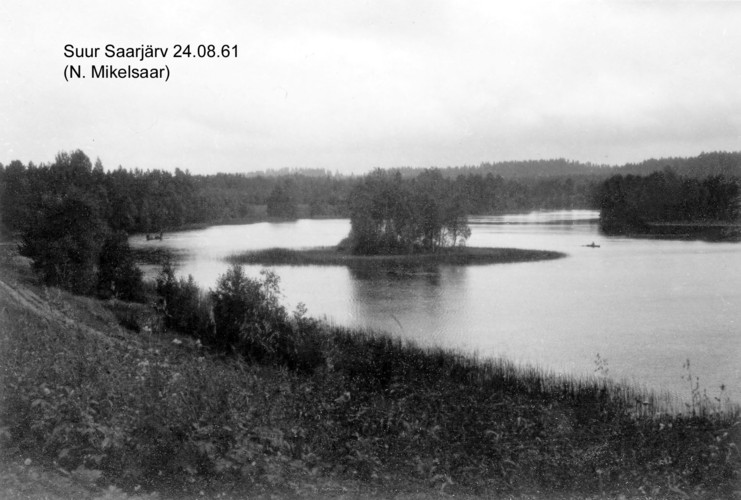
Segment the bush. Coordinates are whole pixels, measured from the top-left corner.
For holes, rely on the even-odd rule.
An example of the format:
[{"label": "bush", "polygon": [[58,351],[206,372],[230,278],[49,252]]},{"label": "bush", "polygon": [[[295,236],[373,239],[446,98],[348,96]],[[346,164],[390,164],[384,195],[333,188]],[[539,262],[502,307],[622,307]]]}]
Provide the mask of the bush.
[{"label": "bush", "polygon": [[211,293],[215,325],[213,343],[226,350],[233,349],[251,358],[258,360],[277,353],[287,339],[281,337],[281,333],[289,329],[287,313],[279,303],[279,278],[275,273],[265,270],[261,272],[262,280],[253,279],[246,276],[241,266],[233,265],[218,281],[216,290]]},{"label": "bush", "polygon": [[306,316],[306,308],[301,304],[291,317],[280,303],[279,277],[271,271],[261,271],[261,280],[246,277],[242,267],[236,264],[219,278],[216,289],[207,294],[202,292],[191,276],[186,279],[176,277],[172,262],[166,261],[156,281],[157,292],[162,299],[162,305],[166,327],[197,338],[204,344],[223,352],[232,352],[246,357],[254,361],[284,365],[295,370],[310,372],[324,363],[324,347],[320,323]]},{"label": "bush", "polygon": [[306,316],[306,308],[301,304],[291,317],[280,303],[279,277],[271,271],[261,271],[262,279],[254,279],[246,276],[241,266],[235,265],[219,278],[216,290],[206,294],[199,289],[192,276],[187,279],[177,278],[172,263],[167,261],[156,281],[156,289],[161,298],[166,327],[199,339],[204,344],[223,352],[230,352],[242,355],[254,361],[284,365],[299,371],[311,372],[324,362],[322,329],[319,322]]},{"label": "bush", "polygon": [[162,270],[156,281],[156,289],[163,301],[164,318],[165,326],[184,334],[203,339],[211,338],[214,324],[211,315],[212,308],[210,298],[207,294],[202,293],[191,275],[187,280],[183,278],[178,279],[175,275],[173,264],[168,260],[164,265]]},{"label": "bush", "polygon": [[216,290],[210,294],[213,311],[214,326],[211,335],[203,338],[204,344],[213,345],[222,350],[235,352],[256,361],[285,365],[292,369],[309,372],[324,363],[322,336],[318,322],[307,317],[305,307],[301,304],[291,318],[279,301],[280,297],[279,278],[273,271],[261,270],[261,279],[248,278],[240,265],[233,265],[218,281]]}]

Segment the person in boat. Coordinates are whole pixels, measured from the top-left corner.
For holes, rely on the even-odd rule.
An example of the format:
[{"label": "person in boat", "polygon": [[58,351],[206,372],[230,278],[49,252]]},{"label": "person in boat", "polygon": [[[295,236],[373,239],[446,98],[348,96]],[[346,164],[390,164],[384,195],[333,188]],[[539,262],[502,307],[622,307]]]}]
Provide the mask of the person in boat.
[{"label": "person in boat", "polygon": [[149,235],[151,234],[146,234],[146,239],[147,241],[154,240],[162,240],[163,238],[163,233],[161,230],[159,234]]}]

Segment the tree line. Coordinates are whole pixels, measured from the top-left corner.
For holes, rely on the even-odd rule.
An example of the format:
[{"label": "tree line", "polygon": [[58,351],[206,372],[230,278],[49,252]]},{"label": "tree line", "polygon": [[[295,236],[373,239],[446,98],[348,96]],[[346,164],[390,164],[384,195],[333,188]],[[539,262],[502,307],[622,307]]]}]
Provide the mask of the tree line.
[{"label": "tree line", "polygon": [[717,175],[699,179],[679,175],[670,168],[647,176],[623,175],[613,176],[601,184],[598,194],[601,226],[605,231],[614,232],[645,229],[647,223],[666,222],[728,222],[738,220],[740,211],[740,191],[738,179]]},{"label": "tree line", "polygon": [[719,152],[705,152],[693,157],[684,158],[676,157],[653,159],[648,159],[638,163],[629,163],[609,171],[609,176],[614,174],[647,176],[653,173],[663,171],[668,167],[678,175],[691,178],[701,179],[712,176],[722,176],[726,178],[741,178],[741,152]]},{"label": "tree line", "polygon": [[[563,159],[522,160],[516,161],[484,162],[476,166],[471,165],[439,168],[445,178],[456,178],[461,175],[476,175],[485,176],[490,174],[508,179],[528,180],[552,178],[556,177],[573,179],[585,177],[591,177],[603,180],[615,174],[645,176],[661,171],[668,166],[680,175],[697,178],[702,178],[715,175],[722,175],[726,177],[741,177],[741,152],[713,151],[715,152],[704,152],[694,157],[672,157],[652,158],[635,163],[629,163],[619,166],[613,166]],[[425,169],[413,167],[399,168],[403,177],[413,177]]]},{"label": "tree line", "polygon": [[[259,174],[236,174],[194,175],[176,168],[174,173],[162,170],[118,169],[106,171],[99,160],[94,163],[80,150],[70,153],[60,153],[51,164],[22,163],[16,160],[5,166],[0,163],[0,214],[6,227],[16,232],[28,224],[43,197],[68,192],[73,188],[94,199],[102,217],[111,228],[129,233],[161,231],[192,225],[224,223],[269,217],[350,217],[350,192],[362,181],[363,176],[344,176],[319,169],[309,169],[270,171]],[[444,179],[454,181],[455,189],[465,194],[468,214],[487,214],[536,209],[580,209],[600,207],[600,185],[612,175],[649,175],[668,166],[681,176],[698,179],[711,175],[732,178],[741,177],[741,152],[711,152],[688,158],[661,158],[611,168],[561,159],[490,163],[477,166],[447,167],[438,170]],[[403,168],[398,170],[404,179],[417,178],[425,169]]]},{"label": "tree line", "polygon": [[[250,175],[234,174],[196,175],[177,169],[173,172],[158,170],[125,169],[121,167],[106,171],[99,160],[93,162],[80,150],[71,153],[60,152],[52,163],[36,165],[32,162],[25,165],[17,159],[6,166],[0,165],[0,211],[4,225],[12,231],[19,231],[30,224],[42,205],[50,199],[74,192],[81,194],[94,205],[98,214],[111,229],[129,233],[156,232],[194,225],[225,223],[269,217],[289,218],[304,217],[350,217],[350,192],[363,181],[363,176],[342,176],[336,174],[298,171],[282,175]],[[455,190],[467,198],[467,209],[469,214],[486,214],[517,210],[560,208],[590,208],[594,206],[593,193],[598,183],[597,179],[587,176],[527,178],[507,178],[491,173],[474,173],[461,170],[457,176],[451,177],[440,171],[446,183],[454,181]],[[420,171],[411,176],[401,172],[405,179],[419,176]]]},{"label": "tree line", "polygon": [[7,166],[0,165],[0,208],[5,226],[14,231],[21,230],[31,222],[34,214],[48,199],[75,193],[82,194],[95,206],[98,213],[112,229],[129,233],[162,231],[189,225],[223,223],[267,216],[271,199],[286,198],[297,214],[299,207],[304,206],[305,216],[341,216],[347,212],[344,204],[351,186],[348,180],[331,176],[322,177],[294,174],[283,177],[248,177],[238,174],[194,175],[176,168],[175,173],[159,170],[128,170],[121,167],[107,172],[99,160],[94,163],[80,150],[69,153],[59,153],[53,163],[37,165],[13,161]]}]

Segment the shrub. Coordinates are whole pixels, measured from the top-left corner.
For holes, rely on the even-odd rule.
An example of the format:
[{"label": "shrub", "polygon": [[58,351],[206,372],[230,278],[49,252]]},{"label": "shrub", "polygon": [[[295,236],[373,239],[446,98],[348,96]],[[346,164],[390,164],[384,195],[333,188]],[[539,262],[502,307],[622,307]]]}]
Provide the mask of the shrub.
[{"label": "shrub", "polygon": [[320,323],[306,315],[306,309],[301,303],[291,317],[280,303],[279,277],[271,271],[261,271],[261,279],[254,279],[246,276],[241,266],[235,265],[219,278],[216,290],[204,294],[199,288],[191,275],[187,279],[177,278],[172,263],[167,260],[156,281],[156,290],[162,299],[165,327],[198,338],[204,344],[223,352],[233,352],[255,361],[283,365],[299,371],[310,372],[324,363],[324,350],[322,330]]},{"label": "shrub", "polygon": [[253,279],[246,276],[241,266],[233,265],[218,281],[216,290],[211,293],[215,325],[213,343],[226,350],[233,349],[251,358],[258,360],[277,353],[287,339],[281,338],[281,334],[289,330],[288,319],[285,309],[279,304],[279,278],[274,272],[265,270],[261,272],[262,280]]},{"label": "shrub", "polygon": [[206,339],[212,335],[213,323],[211,316],[211,306],[210,297],[199,289],[192,276],[187,279],[176,277],[172,262],[168,260],[164,265],[162,270],[156,281],[156,288],[157,292],[163,300],[165,326],[179,332],[199,338]]}]

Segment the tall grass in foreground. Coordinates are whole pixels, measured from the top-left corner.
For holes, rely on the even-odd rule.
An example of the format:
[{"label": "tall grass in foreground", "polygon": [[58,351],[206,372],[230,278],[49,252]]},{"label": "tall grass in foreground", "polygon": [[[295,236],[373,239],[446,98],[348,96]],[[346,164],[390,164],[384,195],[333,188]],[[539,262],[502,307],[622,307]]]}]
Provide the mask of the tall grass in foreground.
[{"label": "tall grass in foreground", "polygon": [[9,302],[0,304],[0,357],[5,361],[0,376],[0,424],[3,447],[72,470],[82,470],[129,489],[142,484],[150,488],[191,487],[196,490],[228,486],[257,492],[279,488],[294,494],[308,493],[317,481],[358,479],[369,485],[495,495],[580,493],[584,495],[625,494],[655,496],[729,497],[737,486],[741,467],[739,414],[735,411],[717,412],[712,408],[681,414],[667,413],[651,403],[651,395],[601,379],[555,376],[540,369],[519,367],[505,360],[483,360],[440,349],[425,349],[388,336],[311,322],[312,346],[322,354],[313,370],[292,370],[277,357],[264,357],[260,363],[206,349],[196,338],[175,337],[167,333],[128,333],[113,327],[104,335],[83,324],[48,321]]}]

